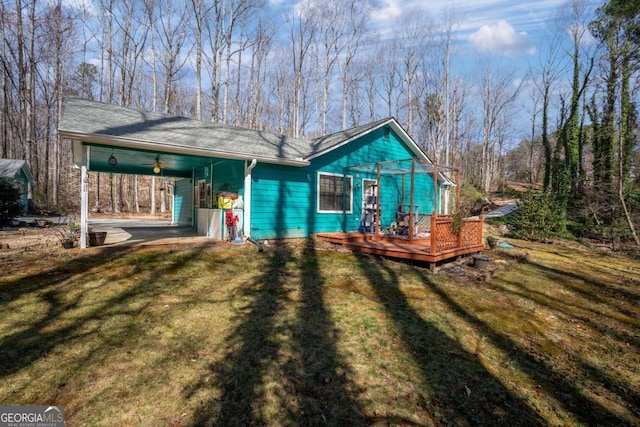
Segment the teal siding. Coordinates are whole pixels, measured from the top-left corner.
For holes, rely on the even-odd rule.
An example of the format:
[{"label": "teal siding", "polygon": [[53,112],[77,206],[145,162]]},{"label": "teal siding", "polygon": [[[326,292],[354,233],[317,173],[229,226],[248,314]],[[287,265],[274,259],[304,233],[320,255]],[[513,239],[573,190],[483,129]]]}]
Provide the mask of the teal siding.
[{"label": "teal siding", "polygon": [[[379,129],[313,160],[310,166],[301,168],[259,163],[252,172],[251,236],[257,239],[289,238],[306,237],[313,233],[357,230],[360,225],[362,213],[362,178],[376,180],[376,173],[362,173],[347,169],[345,167],[391,160],[402,160],[412,158],[413,154],[393,132],[385,139],[383,129]],[[326,213],[317,211],[317,196],[318,172],[345,174],[352,177],[353,195],[351,213]],[[381,224],[387,227],[395,218],[396,208],[403,202],[402,180],[401,176],[383,176],[381,185],[382,191],[380,195],[381,209]],[[433,175],[416,175],[414,202],[418,207],[420,213],[431,213],[433,209]],[[404,204],[409,205],[410,175],[405,176]]]},{"label": "teal siding", "polygon": [[311,200],[313,193],[311,189],[313,179],[308,168],[300,168],[266,164],[258,164],[252,173],[251,226],[251,236],[258,239],[306,237],[313,228],[315,216],[312,212],[315,202]]}]

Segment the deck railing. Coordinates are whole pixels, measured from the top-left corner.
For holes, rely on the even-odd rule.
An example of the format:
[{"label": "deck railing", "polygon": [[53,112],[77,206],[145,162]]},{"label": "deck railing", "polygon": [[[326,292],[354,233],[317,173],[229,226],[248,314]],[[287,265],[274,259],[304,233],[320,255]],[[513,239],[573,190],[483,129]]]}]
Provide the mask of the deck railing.
[{"label": "deck railing", "polygon": [[454,220],[452,215],[439,215],[433,214],[431,217],[431,242],[430,253],[434,254],[450,250],[467,248],[482,245],[483,220],[481,215],[478,219],[463,219],[461,228],[456,232],[454,229]]}]

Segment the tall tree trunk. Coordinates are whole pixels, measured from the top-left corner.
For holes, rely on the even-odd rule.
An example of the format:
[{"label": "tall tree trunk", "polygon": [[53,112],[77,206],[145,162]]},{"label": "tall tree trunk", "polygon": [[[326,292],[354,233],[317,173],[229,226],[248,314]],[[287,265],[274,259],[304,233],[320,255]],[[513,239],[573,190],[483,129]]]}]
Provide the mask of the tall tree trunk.
[{"label": "tall tree trunk", "polygon": [[36,104],[36,85],[37,63],[35,48],[36,16],[35,12],[36,6],[36,0],[30,0],[29,21],[29,42],[27,55],[29,59],[28,64],[28,71],[27,88],[28,98],[26,114],[27,114],[27,144],[31,146],[30,155],[29,160],[36,176],[42,180],[42,177],[38,153],[37,134],[36,117],[37,119]]},{"label": "tall tree trunk", "polygon": [[621,124],[620,131],[618,160],[619,159],[618,197],[626,219],[628,226],[636,245],[640,247],[640,239],[635,229],[634,223],[625,201],[624,193],[631,169],[633,152],[636,144],[636,137],[634,131],[636,127],[636,116],[634,107],[631,101],[630,87],[630,43],[628,40],[624,42],[621,69],[621,97],[620,120]]},{"label": "tall tree trunk", "polygon": [[160,184],[160,213],[163,214],[166,212],[167,208],[166,187],[167,186],[166,179],[162,178]]},{"label": "tall tree trunk", "polygon": [[139,180],[137,175],[133,175],[133,195],[134,201],[133,199],[134,211],[137,214],[141,213],[140,212],[139,199],[139,193],[138,195],[139,187]]},{"label": "tall tree trunk", "polygon": [[151,179],[150,196],[150,214],[155,216],[156,212],[156,177],[152,175]]},{"label": "tall tree trunk", "polygon": [[192,0],[192,4],[194,12],[194,16],[196,27],[195,31],[196,43],[196,118],[198,120],[202,120],[202,53],[203,49],[202,42],[202,0]]}]

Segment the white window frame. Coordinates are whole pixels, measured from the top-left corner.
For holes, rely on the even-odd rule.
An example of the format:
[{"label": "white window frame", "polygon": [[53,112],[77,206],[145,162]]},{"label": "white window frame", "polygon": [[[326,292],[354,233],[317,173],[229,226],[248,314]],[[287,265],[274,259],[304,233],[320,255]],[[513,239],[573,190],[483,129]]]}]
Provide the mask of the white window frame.
[{"label": "white window frame", "polygon": [[[329,213],[333,214],[338,213],[343,213],[351,214],[353,210],[353,176],[335,173],[323,172],[318,172],[317,177],[317,198],[316,203],[317,209],[316,213]],[[350,210],[322,210],[320,207],[320,184],[322,176],[327,176],[345,178],[351,182],[350,190],[347,196],[349,201]]]}]

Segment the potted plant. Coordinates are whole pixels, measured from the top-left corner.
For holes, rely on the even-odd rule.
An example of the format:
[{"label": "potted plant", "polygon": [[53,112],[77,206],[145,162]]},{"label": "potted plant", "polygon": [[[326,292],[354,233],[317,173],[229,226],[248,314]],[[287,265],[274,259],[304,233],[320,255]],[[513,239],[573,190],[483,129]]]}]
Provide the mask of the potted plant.
[{"label": "potted plant", "polygon": [[50,220],[39,219],[35,221],[39,227],[44,228],[50,227],[52,225],[52,221]]},{"label": "potted plant", "polygon": [[60,242],[63,248],[68,249],[70,249],[74,247],[75,243],[78,239],[78,238],[77,234],[71,231],[65,231],[57,231],[57,235]]},{"label": "potted plant", "polygon": [[62,246],[66,249],[70,249],[74,247],[77,241],[79,241],[80,229],[79,222],[72,221],[67,224],[67,228],[64,230],[59,230],[55,232]]},{"label": "potted plant", "polygon": [[91,231],[87,233],[87,234],[89,246],[100,246],[104,244],[106,238],[107,232],[105,231]]}]

